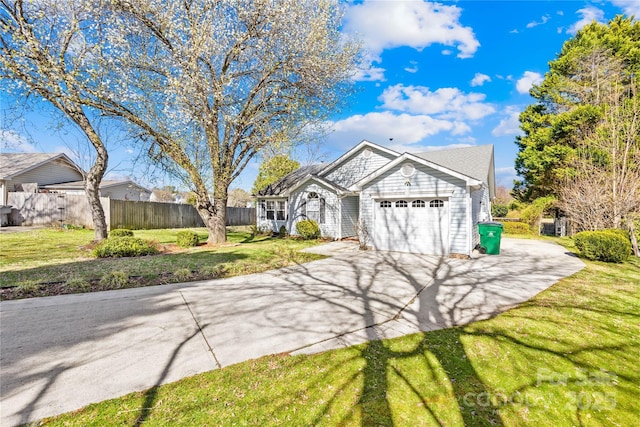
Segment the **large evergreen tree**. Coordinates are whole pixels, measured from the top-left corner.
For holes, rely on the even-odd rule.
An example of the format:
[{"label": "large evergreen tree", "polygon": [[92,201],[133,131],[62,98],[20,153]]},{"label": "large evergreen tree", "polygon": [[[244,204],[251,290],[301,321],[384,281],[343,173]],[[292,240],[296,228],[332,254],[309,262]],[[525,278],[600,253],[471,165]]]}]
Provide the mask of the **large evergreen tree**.
[{"label": "large evergreen tree", "polygon": [[[578,150],[603,122],[608,100],[602,97],[603,91],[602,84],[604,75],[611,76],[613,68],[607,64],[616,64],[614,68],[620,71],[623,80],[617,83],[624,85],[640,76],[640,23],[619,15],[606,25],[593,23],[585,27],[565,43],[559,56],[550,63],[543,82],[531,90],[531,95],[537,100],[520,115],[521,127],[525,134],[517,138],[519,152],[516,161],[516,170],[522,179],[516,182],[514,194],[519,200],[530,201],[540,196],[559,195],[562,186],[575,175],[575,161]],[[623,96],[631,97],[631,91],[623,92]]]}]

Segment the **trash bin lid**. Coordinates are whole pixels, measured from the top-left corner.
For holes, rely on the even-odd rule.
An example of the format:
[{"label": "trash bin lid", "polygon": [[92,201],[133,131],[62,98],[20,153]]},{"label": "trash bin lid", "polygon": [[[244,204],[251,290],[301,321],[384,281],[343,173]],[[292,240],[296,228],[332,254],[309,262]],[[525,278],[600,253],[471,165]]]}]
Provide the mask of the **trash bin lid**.
[{"label": "trash bin lid", "polygon": [[503,227],[503,224],[499,222],[480,222],[477,224],[482,225],[494,226]]}]

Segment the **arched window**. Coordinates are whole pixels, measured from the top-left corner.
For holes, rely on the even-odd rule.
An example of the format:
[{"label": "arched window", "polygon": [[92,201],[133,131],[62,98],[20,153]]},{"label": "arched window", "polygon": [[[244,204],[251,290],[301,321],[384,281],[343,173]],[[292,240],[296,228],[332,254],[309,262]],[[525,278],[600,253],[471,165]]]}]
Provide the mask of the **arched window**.
[{"label": "arched window", "polygon": [[307,196],[306,210],[306,214],[307,218],[315,221],[319,224],[325,224],[326,207],[326,203],[325,199],[319,197],[318,193],[314,192],[309,192]]},{"label": "arched window", "polygon": [[407,208],[408,206],[408,202],[404,200],[399,200],[395,202],[396,209],[397,208]]},{"label": "arched window", "polygon": [[392,207],[392,206],[391,202],[387,200],[384,200],[380,202],[380,207],[383,208],[388,208]]},{"label": "arched window", "polygon": [[426,206],[426,204],[424,200],[414,200],[412,203],[412,208],[425,208]]},{"label": "arched window", "polygon": [[444,207],[444,201],[440,199],[434,199],[429,202],[429,207],[433,208],[437,208]]}]

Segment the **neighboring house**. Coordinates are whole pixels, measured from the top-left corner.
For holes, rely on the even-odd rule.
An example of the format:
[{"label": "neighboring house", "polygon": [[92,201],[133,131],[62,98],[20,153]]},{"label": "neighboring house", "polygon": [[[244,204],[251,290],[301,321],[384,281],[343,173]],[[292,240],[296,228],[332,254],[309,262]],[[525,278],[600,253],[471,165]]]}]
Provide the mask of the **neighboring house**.
[{"label": "neighboring house", "polygon": [[7,204],[7,192],[37,192],[41,186],[64,182],[83,180],[83,172],[66,154],[26,153],[0,153],[0,206]]},{"label": "neighboring house", "polygon": [[[149,201],[152,193],[151,191],[138,185],[130,180],[103,180],[100,184],[100,197],[106,197],[119,200],[142,201]],[[65,183],[45,185],[40,188],[48,191],[69,194],[85,194],[83,181],[74,181]]]},{"label": "neighboring house", "polygon": [[[44,191],[75,194],[84,194],[83,185],[84,171],[65,154],[35,153],[0,153],[0,207],[7,204],[8,192],[39,192]],[[151,192],[129,180],[119,181],[103,180],[100,186],[101,196],[124,200],[148,200]]]},{"label": "neighboring house", "polygon": [[257,194],[258,205],[257,226],[277,231],[282,225],[292,234],[297,234],[295,224],[304,219],[312,219],[319,223],[323,237],[339,239],[358,236],[375,249],[382,250],[442,255],[458,254],[469,255],[480,241],[476,226],[478,222],[490,219],[491,201],[495,196],[494,157],[492,145],[477,146],[414,154],[399,153],[364,140],[331,164],[302,167]]}]

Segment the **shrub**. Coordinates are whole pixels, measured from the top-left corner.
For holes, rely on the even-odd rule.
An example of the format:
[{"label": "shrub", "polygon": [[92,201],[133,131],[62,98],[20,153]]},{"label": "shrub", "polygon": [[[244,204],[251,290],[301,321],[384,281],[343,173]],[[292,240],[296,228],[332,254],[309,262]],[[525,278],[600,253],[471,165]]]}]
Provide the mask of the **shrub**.
[{"label": "shrub", "polygon": [[531,234],[531,229],[529,225],[525,223],[521,222],[506,222],[506,221],[502,223],[503,225],[503,233],[508,234]]},{"label": "shrub", "polygon": [[133,237],[134,235],[133,231],[132,231],[128,229],[115,229],[110,231],[108,236],[109,238],[122,237]]},{"label": "shrub", "polygon": [[285,226],[283,225],[279,228],[278,237],[283,238],[287,236],[287,230]]},{"label": "shrub", "polygon": [[41,288],[38,282],[34,280],[28,280],[17,283],[16,287],[16,291],[18,295],[24,296],[31,295],[38,291]]},{"label": "shrub", "polygon": [[319,238],[321,233],[320,228],[316,221],[307,219],[296,223],[296,229],[298,233],[302,238],[306,240]]},{"label": "shrub", "polygon": [[216,278],[221,277],[226,273],[226,268],[224,264],[217,265],[208,265],[201,268],[198,272],[203,276]]},{"label": "shrub", "polygon": [[504,218],[508,213],[509,209],[507,205],[496,204],[492,204],[491,208],[491,212],[493,217]]},{"label": "shrub", "polygon": [[100,280],[100,284],[106,287],[111,289],[116,288],[122,288],[126,286],[129,282],[129,278],[128,274],[122,271],[114,271],[104,274]]},{"label": "shrub", "polygon": [[66,281],[66,286],[75,290],[80,291],[86,291],[90,289],[91,285],[89,282],[81,278],[77,277],[72,277]]},{"label": "shrub", "polygon": [[628,231],[621,229],[612,228],[610,229],[604,229],[599,231],[608,232],[618,235],[623,238],[630,241],[630,235]]},{"label": "shrub", "polygon": [[586,231],[578,233],[574,236],[576,246],[584,257],[588,259],[609,262],[622,262],[628,259],[631,253],[631,245],[628,237],[624,237],[618,232],[613,232],[609,230],[602,230],[600,231]]},{"label": "shrub", "polygon": [[197,233],[193,231],[189,230],[185,230],[177,233],[177,245],[184,248],[193,247],[197,246],[199,242],[199,237]]},{"label": "shrub", "polygon": [[114,239],[108,239],[104,240],[97,245],[92,253],[98,258],[115,257],[130,257],[150,255],[159,253],[156,243],[151,241],[133,237],[121,237]]},{"label": "shrub", "polygon": [[173,272],[173,274],[174,278],[180,281],[185,281],[189,280],[192,276],[192,272],[190,269],[186,268],[181,268]]}]

